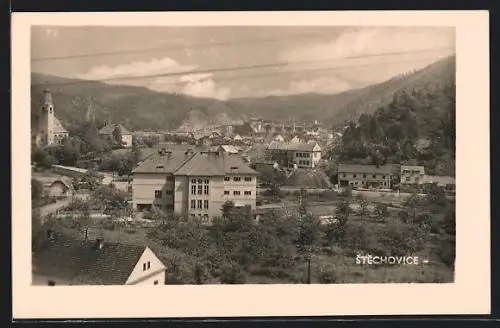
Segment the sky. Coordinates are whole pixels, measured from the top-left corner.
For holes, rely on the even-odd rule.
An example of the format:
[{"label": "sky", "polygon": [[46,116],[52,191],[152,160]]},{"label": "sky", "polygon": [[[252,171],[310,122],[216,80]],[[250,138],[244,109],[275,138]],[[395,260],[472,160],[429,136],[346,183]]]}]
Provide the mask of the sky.
[{"label": "sky", "polygon": [[455,28],[433,27],[302,27],[271,27],[259,26],[241,27],[107,27],[91,26],[83,27],[37,26],[32,28],[31,45],[31,71],[35,72],[70,78],[98,80],[108,83],[141,86],[157,91],[221,99],[288,95],[308,93],[332,94],[384,81],[397,75],[421,68],[455,53]]}]

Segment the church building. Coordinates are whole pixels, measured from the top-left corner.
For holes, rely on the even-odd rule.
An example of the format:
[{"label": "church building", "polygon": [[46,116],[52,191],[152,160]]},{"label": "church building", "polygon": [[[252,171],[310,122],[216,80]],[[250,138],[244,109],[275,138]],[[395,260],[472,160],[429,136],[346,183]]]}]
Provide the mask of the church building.
[{"label": "church building", "polygon": [[38,108],[36,113],[33,118],[35,120],[32,124],[32,141],[36,146],[43,147],[56,144],[61,144],[66,140],[70,133],[64,128],[59,120],[55,117],[53,101],[52,100],[52,96],[49,90],[45,88],[42,107]]}]

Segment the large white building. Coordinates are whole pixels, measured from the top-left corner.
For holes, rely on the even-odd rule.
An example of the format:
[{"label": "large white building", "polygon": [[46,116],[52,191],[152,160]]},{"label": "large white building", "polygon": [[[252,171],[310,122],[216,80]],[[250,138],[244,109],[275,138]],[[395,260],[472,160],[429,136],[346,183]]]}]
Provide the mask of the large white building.
[{"label": "large white building", "polygon": [[133,172],[132,192],[133,196],[133,207],[139,211],[155,207],[164,211],[197,217],[205,221],[220,215],[222,206],[226,201],[231,201],[238,207],[249,206],[255,210],[256,200],[257,172],[253,170],[238,156],[220,152],[202,151],[196,152],[188,150],[184,152],[161,149],[157,153],[153,154],[140,164]]}]

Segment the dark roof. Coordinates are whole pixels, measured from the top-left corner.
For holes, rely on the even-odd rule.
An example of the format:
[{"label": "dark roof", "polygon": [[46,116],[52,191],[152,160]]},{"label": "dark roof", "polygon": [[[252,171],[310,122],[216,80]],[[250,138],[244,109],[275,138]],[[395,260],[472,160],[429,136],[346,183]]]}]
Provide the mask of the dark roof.
[{"label": "dark roof", "polygon": [[35,273],[43,275],[65,279],[82,284],[124,285],[146,248],[145,246],[130,245],[104,242],[102,249],[98,249],[96,241],[86,240],[70,240],[62,236],[58,236],[53,240],[46,240],[41,246],[33,255],[33,266]]},{"label": "dark roof", "polygon": [[338,172],[348,173],[352,173],[383,174],[391,174],[394,166],[390,164],[381,165],[381,166],[372,165],[350,164],[339,164],[338,167]]},{"label": "dark roof", "polygon": [[154,172],[168,173],[172,174],[191,158],[193,157],[195,153],[187,153],[184,151],[180,151],[168,151],[162,155],[157,151],[144,160],[132,173],[156,173]]},{"label": "dark roof", "polygon": [[112,135],[115,128],[118,127],[119,127],[122,135],[125,134],[131,134],[131,132],[122,125],[120,124],[108,124],[99,130],[99,134],[110,135]]},{"label": "dark roof", "polygon": [[250,168],[239,156],[223,154],[219,154],[218,152],[197,152],[194,156],[175,172],[175,175],[197,176],[221,176],[233,173],[233,169],[239,174],[249,174],[253,175],[258,173]]},{"label": "dark roof", "polygon": [[313,151],[314,147],[318,144],[316,143],[303,143],[285,142],[281,142],[273,141],[269,144],[268,149],[271,150],[277,150],[298,151]]},{"label": "dark roof", "polygon": [[167,151],[165,154],[155,153],[142,162],[133,172],[136,173],[165,173],[183,176],[221,176],[232,173],[234,167],[239,174],[257,174],[257,172],[251,169],[239,156],[224,154],[218,152],[202,151],[193,152]]}]

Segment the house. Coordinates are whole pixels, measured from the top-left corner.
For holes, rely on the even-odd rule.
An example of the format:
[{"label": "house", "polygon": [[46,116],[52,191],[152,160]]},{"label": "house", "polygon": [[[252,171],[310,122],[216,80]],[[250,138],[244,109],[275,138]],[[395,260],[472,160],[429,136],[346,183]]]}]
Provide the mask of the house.
[{"label": "house", "polygon": [[243,140],[243,138],[238,134],[237,134],[233,137],[233,141],[238,142],[244,141]]},{"label": "house", "polygon": [[313,168],[317,166],[321,159],[322,148],[316,143],[289,143],[272,141],[268,146],[266,151],[268,156],[271,160],[276,160],[280,166],[288,167],[295,166],[299,168]]},{"label": "house", "polygon": [[279,164],[275,161],[257,161],[252,165],[257,172],[262,172],[270,168],[278,169],[279,168]]},{"label": "house", "polygon": [[199,218],[206,222],[212,218],[221,215],[221,207],[227,201],[231,201],[237,206],[249,205],[254,210],[256,199],[257,172],[253,170],[238,156],[231,156],[224,152],[204,151],[195,152],[191,150],[183,152],[160,149],[157,153],[152,155],[143,162],[133,171],[132,194],[132,201],[134,209],[140,211],[154,207],[167,212],[175,212],[181,215],[188,215]]},{"label": "house", "polygon": [[220,145],[217,150],[225,153],[232,154],[236,154],[240,152],[240,150],[236,147],[232,145]]},{"label": "house", "polygon": [[45,238],[33,253],[32,264],[32,285],[47,285],[51,286],[66,285],[164,285],[166,267],[158,258],[148,246],[131,245],[111,242],[107,242],[103,239],[91,240],[75,240],[57,234],[49,229]]},{"label": "house", "polygon": [[282,136],[278,134],[278,135],[275,136],[273,140],[279,142],[284,142],[284,138]]},{"label": "house", "polygon": [[62,180],[54,180],[48,187],[48,195],[51,197],[68,197],[71,186],[66,182]]},{"label": "house", "polygon": [[424,166],[401,165],[401,177],[400,184],[403,186],[417,186],[421,184],[424,178],[425,173],[425,169]]},{"label": "house", "polygon": [[290,141],[290,142],[295,143],[300,143],[301,141],[299,137],[298,136],[294,136]]},{"label": "house", "polygon": [[63,126],[60,121],[56,118],[54,105],[52,100],[52,96],[49,90],[44,89],[43,104],[37,111],[32,118],[32,142],[34,145],[43,147],[52,145],[63,144],[65,140],[69,137],[69,133]]},{"label": "house", "polygon": [[423,178],[421,183],[424,188],[429,186],[430,185],[435,184],[440,188],[447,192],[453,193],[456,192],[456,188],[455,177],[449,176],[437,176],[425,175]]},{"label": "house", "polygon": [[393,165],[388,164],[379,166],[373,165],[345,164],[338,164],[338,185],[341,187],[349,186],[362,188],[389,189],[391,188],[391,184],[393,172]]},{"label": "house", "polygon": [[133,134],[122,125],[120,124],[110,124],[106,123],[106,125],[102,128],[98,132],[100,136],[107,138],[113,138],[113,133],[116,128],[118,128],[119,129],[121,133],[122,143],[124,147],[128,148],[132,147],[133,138]]}]

